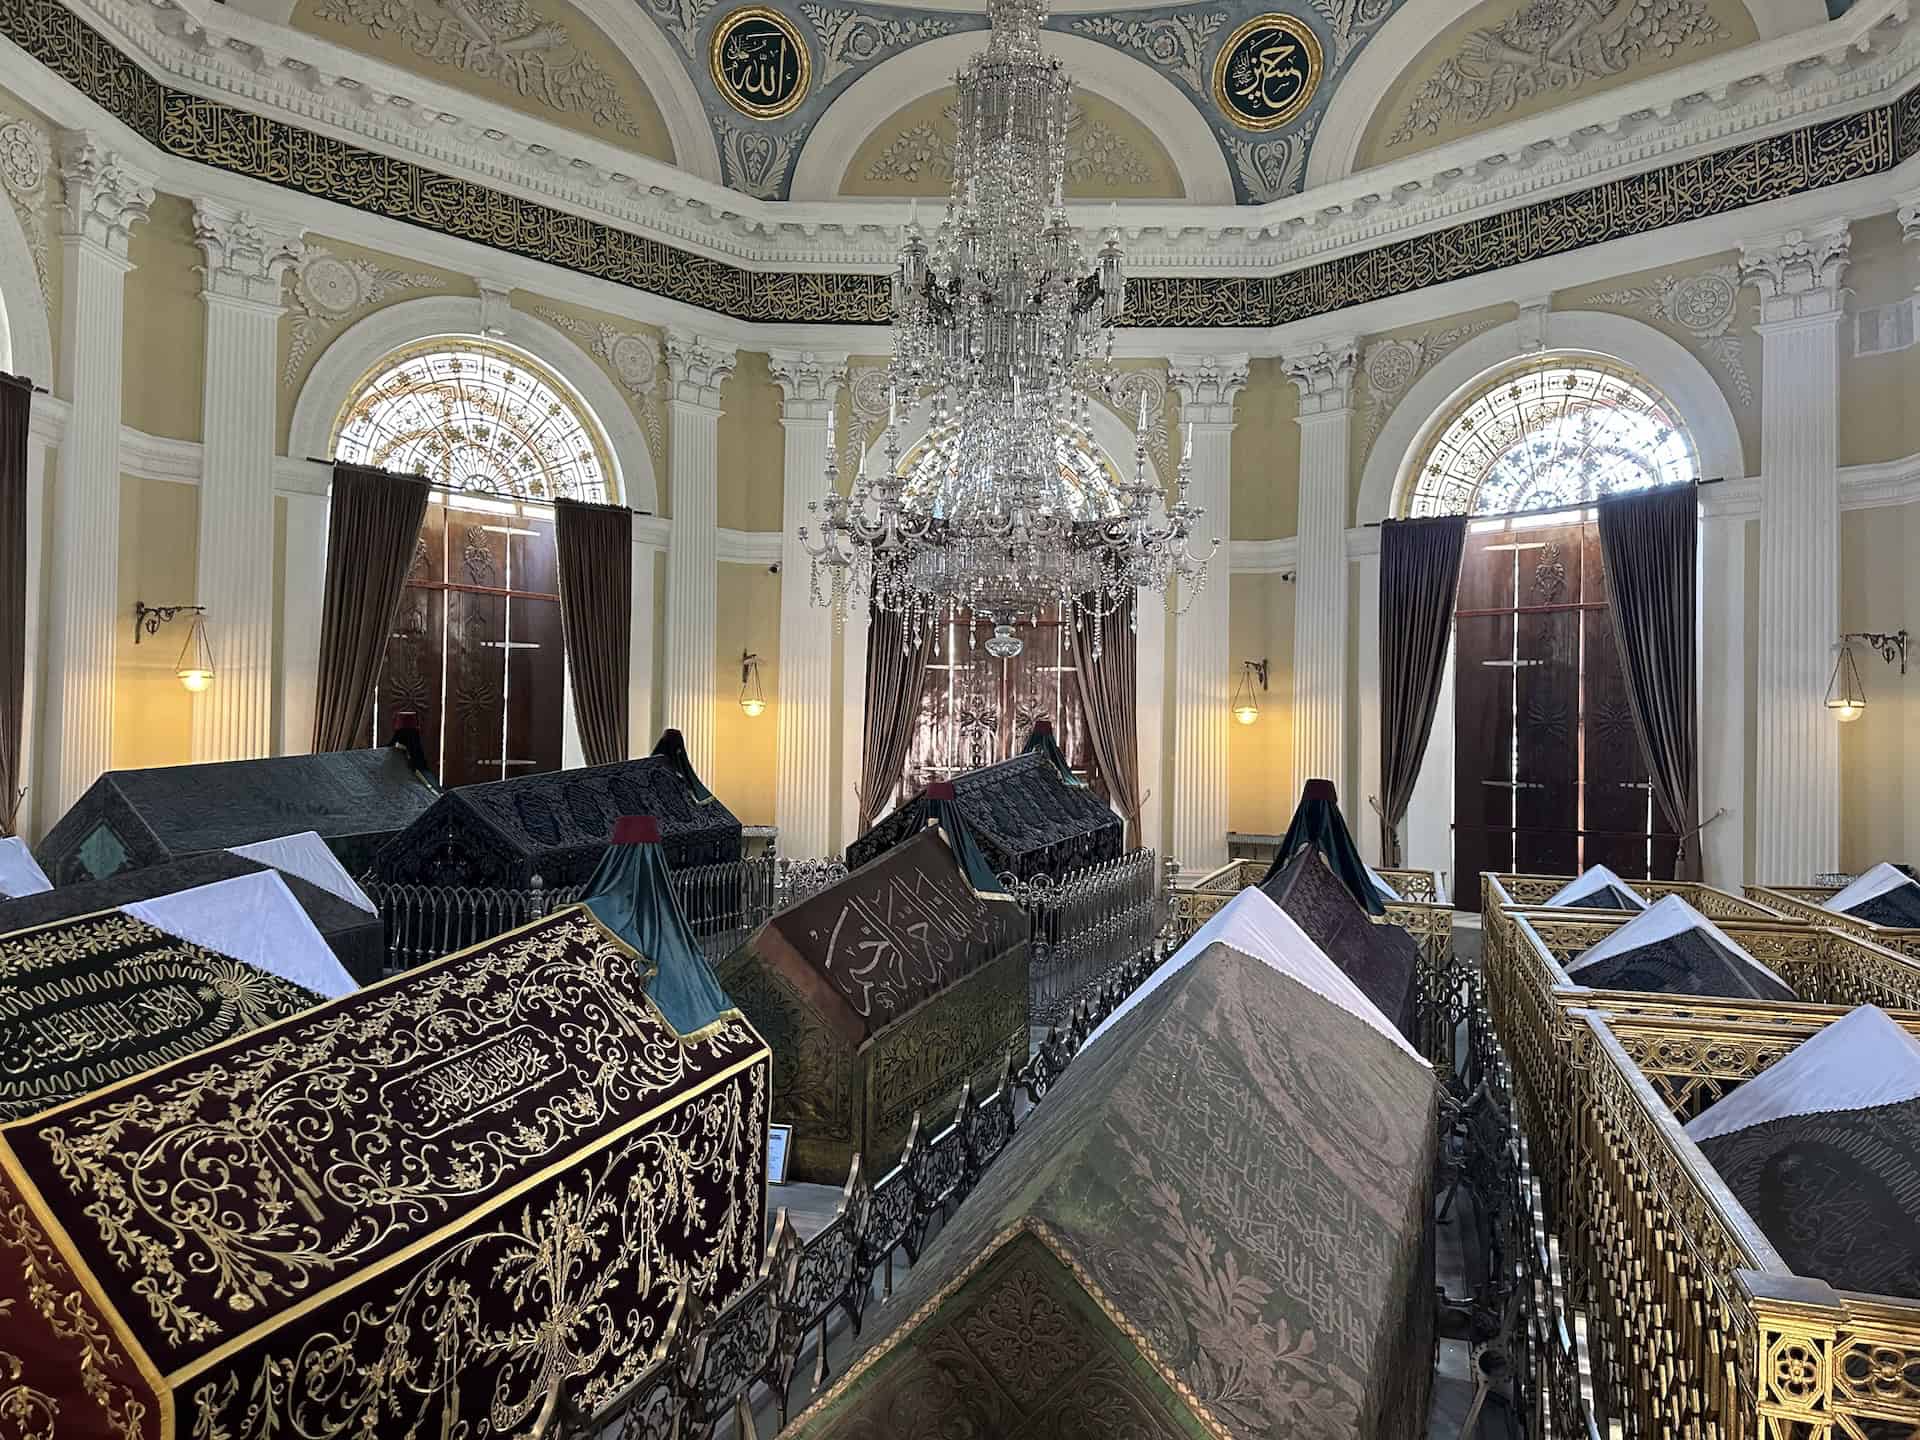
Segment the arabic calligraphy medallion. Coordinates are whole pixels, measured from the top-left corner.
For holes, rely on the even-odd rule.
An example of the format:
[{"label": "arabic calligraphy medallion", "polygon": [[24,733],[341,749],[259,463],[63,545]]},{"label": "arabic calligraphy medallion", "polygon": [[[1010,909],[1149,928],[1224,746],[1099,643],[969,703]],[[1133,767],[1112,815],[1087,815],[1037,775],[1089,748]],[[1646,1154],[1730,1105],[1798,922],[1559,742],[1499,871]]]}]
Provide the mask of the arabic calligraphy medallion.
[{"label": "arabic calligraphy medallion", "polygon": [[1217,55],[1213,69],[1213,93],[1217,104],[1230,120],[1242,128],[1259,131],[1276,128],[1295,118],[1311,100],[1322,75],[1323,51],[1317,36],[1295,16],[1270,12],[1250,19],[1233,32]]},{"label": "arabic calligraphy medallion", "polygon": [[784,15],[772,9],[755,7],[736,10],[722,19],[713,36],[710,53],[710,69],[713,82],[727,102],[742,113],[760,119],[775,119],[789,114],[803,102],[810,84],[811,66],[808,48],[796,26]]}]

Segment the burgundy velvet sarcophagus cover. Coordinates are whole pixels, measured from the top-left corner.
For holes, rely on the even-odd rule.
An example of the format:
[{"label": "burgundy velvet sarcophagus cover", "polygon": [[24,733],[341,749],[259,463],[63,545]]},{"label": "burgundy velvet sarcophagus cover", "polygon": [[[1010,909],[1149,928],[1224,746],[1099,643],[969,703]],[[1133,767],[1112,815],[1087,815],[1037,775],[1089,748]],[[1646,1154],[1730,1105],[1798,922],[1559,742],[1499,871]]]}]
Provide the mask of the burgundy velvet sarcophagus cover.
[{"label": "burgundy velvet sarcophagus cover", "polygon": [[55,1440],[358,1436],[525,1435],[557,1380],[596,1406],[645,1366],[682,1282],[723,1305],[753,1278],[764,1252],[768,1049],[735,1011],[690,1037],[676,1036],[643,992],[650,966],[577,906],[470,950],[0,1130],[0,1375],[19,1376],[21,1414],[43,1415]]}]

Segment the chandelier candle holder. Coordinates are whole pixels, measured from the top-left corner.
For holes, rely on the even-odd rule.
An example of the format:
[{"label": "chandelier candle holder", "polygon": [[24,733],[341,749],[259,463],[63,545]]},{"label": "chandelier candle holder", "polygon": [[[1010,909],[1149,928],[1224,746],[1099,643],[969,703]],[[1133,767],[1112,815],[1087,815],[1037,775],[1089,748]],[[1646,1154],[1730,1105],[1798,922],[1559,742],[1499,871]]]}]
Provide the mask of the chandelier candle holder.
[{"label": "chandelier candle holder", "polygon": [[[1203,510],[1189,499],[1190,427],[1171,502],[1149,473],[1142,399],[1131,482],[1114,475],[1092,438],[1092,404],[1118,394],[1111,341],[1126,304],[1124,261],[1116,224],[1091,257],[1063,207],[1072,83],[1059,61],[1040,52],[1043,0],[990,0],[989,43],[956,78],[959,96],[953,183],[946,213],[930,242],[911,217],[904,234],[893,285],[893,335],[884,474],[871,475],[865,462],[842,493],[830,417],[824,495],[807,508],[819,521],[797,533],[812,562],[812,597],[841,610],[863,603],[900,615],[908,646],[962,615],[993,628],[985,649],[1004,658],[1021,652],[1014,626],[1051,608],[1093,627],[1093,653],[1100,654],[1102,623],[1142,587],[1159,591],[1179,610],[1201,590],[1217,542],[1195,549]],[[900,433],[902,406],[932,415],[926,437],[902,463]]]}]

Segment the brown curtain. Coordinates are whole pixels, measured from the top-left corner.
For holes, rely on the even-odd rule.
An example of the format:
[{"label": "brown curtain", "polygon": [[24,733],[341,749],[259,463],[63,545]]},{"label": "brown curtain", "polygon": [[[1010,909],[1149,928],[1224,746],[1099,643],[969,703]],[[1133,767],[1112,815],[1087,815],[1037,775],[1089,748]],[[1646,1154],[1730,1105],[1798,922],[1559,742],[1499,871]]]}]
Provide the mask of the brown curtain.
[{"label": "brown curtain", "polygon": [[0,373],[0,836],[12,836],[24,788],[22,743],[25,693],[27,526],[27,444],[32,394],[31,380]]},{"label": "brown curtain", "polygon": [[1698,879],[1701,872],[1698,842],[1698,754],[1696,608],[1697,566],[1697,495],[1693,485],[1659,487],[1602,501],[1598,507],[1598,528],[1611,617],[1635,727],[1649,770],[1653,793],[1680,840],[1675,878]]},{"label": "brown curtain", "polygon": [[393,621],[413,559],[430,492],[427,481],[338,462],[333,473],[316,693],[313,749],[317,752],[344,750],[367,744],[377,683]]},{"label": "brown curtain", "polygon": [[626,508],[593,505],[562,499],[555,502],[555,535],[564,642],[577,722],[587,765],[611,764],[628,758],[628,738],[632,563],[632,514]]},{"label": "brown curtain", "polygon": [[902,775],[916,727],[932,647],[924,634],[917,631],[911,644],[907,642],[905,627],[899,614],[875,606],[871,614],[867,645],[866,700],[861,782],[858,794],[860,813],[859,833],[864,834],[887,808]]},{"label": "brown curtain", "polygon": [[1112,802],[1126,822],[1126,846],[1130,851],[1140,845],[1140,811],[1145,797],[1141,794],[1137,732],[1137,647],[1133,624],[1138,594],[1134,594],[1114,614],[1102,620],[1100,657],[1093,658],[1094,632],[1091,623],[1073,623],[1071,632],[1076,674],[1089,741]]},{"label": "brown curtain", "polygon": [[1463,515],[1385,523],[1382,532],[1379,605],[1381,752],[1379,809],[1384,864],[1388,869],[1402,864],[1400,829],[1411,800],[1433,726],[1451,633],[1467,519]]}]

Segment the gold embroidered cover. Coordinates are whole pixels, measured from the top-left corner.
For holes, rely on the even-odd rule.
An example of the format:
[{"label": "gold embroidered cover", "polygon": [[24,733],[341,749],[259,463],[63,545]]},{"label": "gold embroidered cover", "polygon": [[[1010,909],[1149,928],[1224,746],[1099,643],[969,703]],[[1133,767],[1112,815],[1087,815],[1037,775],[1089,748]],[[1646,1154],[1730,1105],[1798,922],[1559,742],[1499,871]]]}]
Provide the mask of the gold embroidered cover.
[{"label": "gold embroidered cover", "polygon": [[57,1435],[275,1437],[524,1434],[556,1379],[585,1376],[587,1401],[606,1398],[648,1360],[683,1280],[722,1305],[749,1281],[763,1254],[768,1051],[735,1011],[694,1037],[677,1037],[643,994],[651,967],[577,907],[446,960],[0,1131],[0,1307],[9,1311],[8,1345],[61,1408]]}]

